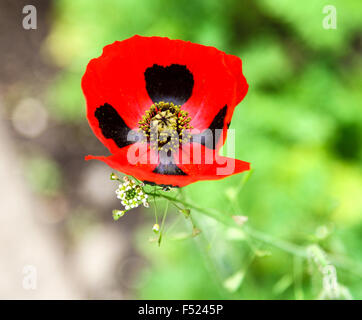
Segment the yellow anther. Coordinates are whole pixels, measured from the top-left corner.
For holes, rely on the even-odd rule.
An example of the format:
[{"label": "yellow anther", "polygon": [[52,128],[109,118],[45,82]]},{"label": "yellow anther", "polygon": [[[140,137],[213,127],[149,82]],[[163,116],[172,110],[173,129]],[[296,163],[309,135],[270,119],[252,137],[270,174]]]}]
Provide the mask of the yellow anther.
[{"label": "yellow anther", "polygon": [[188,140],[191,134],[186,130],[190,129],[189,123],[191,119],[188,115],[187,111],[181,109],[181,107],[172,103],[161,101],[151,105],[150,109],[146,111],[141,120],[138,122],[139,126],[139,131],[143,131],[146,138],[145,140],[149,142],[153,148],[166,151],[167,147],[170,146],[169,150],[175,151],[182,142]]}]

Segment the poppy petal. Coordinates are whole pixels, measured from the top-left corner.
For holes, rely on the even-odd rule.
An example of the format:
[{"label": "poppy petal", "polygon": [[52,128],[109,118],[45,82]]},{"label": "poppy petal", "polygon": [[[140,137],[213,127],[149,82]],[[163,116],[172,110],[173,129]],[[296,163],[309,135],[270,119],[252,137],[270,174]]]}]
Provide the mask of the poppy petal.
[{"label": "poppy petal", "polygon": [[218,155],[217,150],[211,150],[202,145],[196,144],[190,144],[183,147],[177,158],[179,163],[178,165],[183,172],[189,177],[191,177],[189,184],[190,183],[200,180],[215,180],[222,179],[228,176],[250,170],[250,163],[236,159]]},{"label": "poppy petal", "polygon": [[82,87],[86,98],[90,116],[94,113],[94,109],[107,102],[115,108],[130,128],[137,127],[137,122],[154,101],[165,98],[166,102],[185,103],[183,108],[189,112],[192,119],[191,124],[196,128],[207,129],[218,112],[227,104],[228,108],[227,120],[230,120],[235,106],[243,99],[247,92],[248,86],[242,72],[241,61],[238,57],[226,54],[214,48],[180,40],[172,40],[161,37],[147,37],[135,36],[121,42],[117,41],[103,49],[103,54],[98,58],[91,60],[82,79]]},{"label": "poppy petal", "polygon": [[[160,163],[158,158],[154,164],[149,161],[153,151],[148,147],[144,153],[139,155],[140,162],[136,164],[130,164],[128,153],[131,148],[137,148],[141,145],[138,143],[124,148],[117,153],[108,157],[102,156],[87,156],[85,160],[99,160],[104,162],[114,169],[134,177],[149,184],[174,187],[182,187],[201,180],[215,180],[222,179],[228,176],[246,171],[250,169],[250,163],[235,159],[217,155],[216,150],[209,150],[201,145],[189,145],[190,149],[186,150],[184,149],[174,157],[175,162],[164,164]],[[185,161],[186,157],[189,160]]]},{"label": "poppy petal", "polygon": [[181,107],[188,112],[192,120],[190,124],[195,128],[202,130],[209,128],[212,122],[220,111],[227,105],[227,111],[223,125],[220,129],[224,128],[231,120],[235,108],[245,96],[248,90],[248,85],[245,78],[242,73],[242,64],[241,59],[235,56],[229,55],[212,47],[208,47],[194,44],[194,45],[189,44],[188,49],[188,54],[183,57],[183,62],[194,76],[194,86],[191,98]]},{"label": "poppy petal", "polygon": [[97,156],[89,155],[85,157],[85,160],[99,160],[104,162],[114,169],[119,171],[133,176],[140,179],[143,175],[153,171],[157,167],[158,163],[157,157],[152,153],[148,145],[137,143],[125,147],[121,149],[116,153],[107,157],[105,156]]},{"label": "poppy petal", "polygon": [[[225,143],[219,139],[222,135],[225,141],[226,130],[224,133],[224,125],[225,119],[227,112],[227,105],[220,110],[211,123],[208,128],[202,132],[197,134],[193,134],[191,142],[199,143],[206,147],[210,149],[217,149],[218,145],[220,147]],[[228,123],[227,126],[228,128]]]},{"label": "poppy petal", "polygon": [[[113,107],[107,103],[106,103],[95,110],[95,116],[99,123],[99,127],[103,135],[107,139],[112,139],[116,144],[120,148],[124,147],[135,142],[139,139],[137,131],[132,131],[126,124]],[[130,139],[132,133],[136,138]]]},{"label": "poppy petal", "polygon": [[176,165],[175,160],[175,155],[171,153],[167,153],[163,151],[159,151],[157,157],[158,155],[158,163],[157,167],[153,170],[154,173],[166,175],[176,175],[180,176],[187,175]]},{"label": "poppy petal", "polygon": [[153,102],[156,103],[162,101],[167,102],[171,102],[177,105],[182,105],[189,99],[192,93],[194,83],[193,76],[186,66],[182,65],[174,64],[165,67],[155,64],[153,66],[146,69],[145,73],[146,89]]}]

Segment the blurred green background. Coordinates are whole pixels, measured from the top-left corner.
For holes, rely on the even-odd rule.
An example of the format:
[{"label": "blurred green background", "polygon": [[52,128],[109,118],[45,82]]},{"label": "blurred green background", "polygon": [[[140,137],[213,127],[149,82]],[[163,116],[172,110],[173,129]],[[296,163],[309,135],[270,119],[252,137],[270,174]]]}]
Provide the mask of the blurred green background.
[{"label": "blurred green background", "polygon": [[[323,290],[322,274],[313,261],[299,253],[312,244],[318,244],[336,267],[339,283],[355,298],[362,299],[362,6],[360,0],[306,0],[301,2],[281,0],[254,0],[142,1],[120,0],[87,1],[58,0],[48,4],[44,10],[46,33],[39,43],[39,56],[48,73],[37,96],[47,112],[49,130],[34,139],[14,133],[15,139],[30,147],[22,155],[33,160],[26,164],[27,180],[34,193],[55,203],[61,198],[68,204],[63,217],[56,222],[59,236],[69,251],[87,229],[100,225],[117,225],[117,232],[125,232],[127,240],[123,243],[110,242],[109,246],[126,245],[126,254],[118,259],[109,276],[113,281],[112,291],[122,287],[122,297],[148,299],[314,299],[320,297]],[[82,162],[85,154],[106,154],[105,149],[91,133],[85,118],[85,103],[80,86],[80,80],[90,59],[100,55],[104,46],[117,40],[123,40],[135,34],[150,36],[157,35],[186,40],[212,46],[242,58],[244,74],[250,86],[248,95],[235,110],[231,126],[236,132],[236,157],[252,163],[253,171],[249,178],[244,174],[213,182],[200,182],[184,188],[185,195],[198,206],[218,210],[219,214],[248,216],[245,226],[252,228],[251,234],[240,229],[226,227],[199,213],[191,211],[194,222],[201,233],[193,238],[190,221],[183,219],[177,211],[170,209],[166,222],[166,232],[160,247],[152,240],[153,208],[131,212],[116,223],[111,221],[111,209],[120,205],[113,198],[113,192],[99,196],[96,205],[89,197],[87,186],[93,186],[93,192],[98,195],[104,185],[117,186],[108,181],[108,168],[98,169],[101,173],[87,181],[94,164]],[[324,29],[322,24],[324,17],[323,6],[333,4],[337,11],[337,29]],[[15,94],[10,89],[5,94],[7,101],[16,101]],[[280,243],[280,238],[293,246],[289,253]],[[89,297],[97,297],[96,290],[88,290]],[[97,252],[92,251],[88,259],[97,259]],[[110,297],[101,284],[102,297]],[[162,202],[158,206],[158,215],[162,216]]]}]

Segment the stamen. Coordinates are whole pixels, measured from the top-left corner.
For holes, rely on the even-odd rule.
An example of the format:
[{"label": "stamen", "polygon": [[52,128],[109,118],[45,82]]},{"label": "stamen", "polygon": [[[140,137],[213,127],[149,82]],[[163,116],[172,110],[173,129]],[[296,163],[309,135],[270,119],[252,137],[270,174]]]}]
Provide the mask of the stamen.
[{"label": "stamen", "polygon": [[171,151],[175,151],[179,148],[180,144],[185,143],[190,140],[191,136],[190,131],[193,127],[189,124],[191,120],[187,111],[181,110],[181,106],[166,102],[161,101],[152,105],[139,122],[139,131],[144,133],[145,139],[143,140],[150,143],[151,147],[160,151],[161,150],[166,152]]}]

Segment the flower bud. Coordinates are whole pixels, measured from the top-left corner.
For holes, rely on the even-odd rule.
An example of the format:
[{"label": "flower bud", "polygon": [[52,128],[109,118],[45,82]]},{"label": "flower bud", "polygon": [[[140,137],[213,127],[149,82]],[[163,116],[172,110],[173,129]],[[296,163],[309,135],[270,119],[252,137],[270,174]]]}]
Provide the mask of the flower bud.
[{"label": "flower bud", "polygon": [[110,179],[113,180],[118,180],[118,176],[114,173],[112,172],[110,176]]},{"label": "flower bud", "polygon": [[152,230],[155,231],[153,232],[157,234],[159,232],[160,228],[159,224],[154,224]]},{"label": "flower bud", "polygon": [[118,210],[114,210],[112,211],[113,219],[116,221],[125,214],[125,211]]}]

